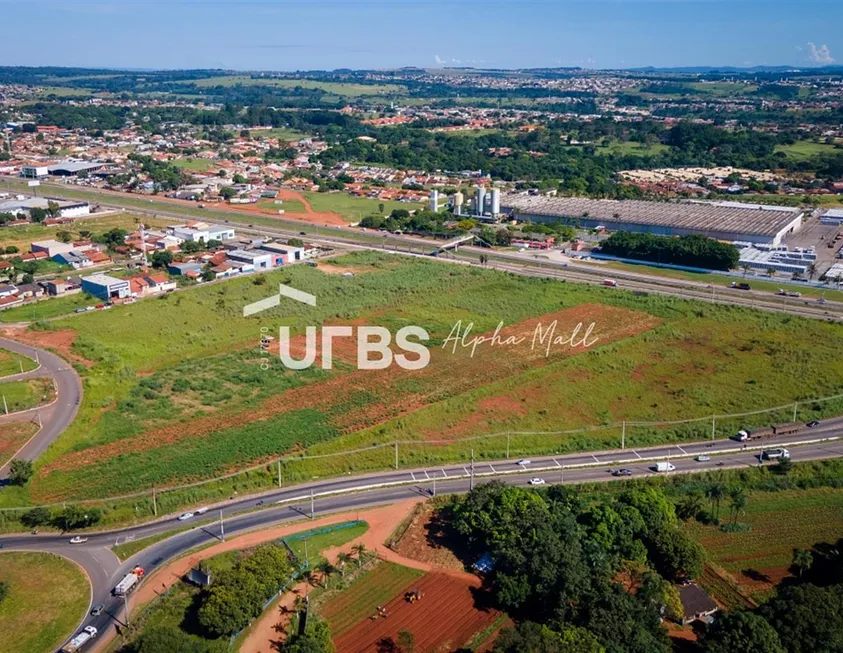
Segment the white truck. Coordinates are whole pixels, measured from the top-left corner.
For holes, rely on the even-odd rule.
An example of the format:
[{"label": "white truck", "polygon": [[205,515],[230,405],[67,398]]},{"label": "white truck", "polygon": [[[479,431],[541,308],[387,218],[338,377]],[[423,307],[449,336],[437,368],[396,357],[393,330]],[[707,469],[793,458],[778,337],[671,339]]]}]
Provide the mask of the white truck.
[{"label": "white truck", "polygon": [[122,596],[127,594],[134,590],[145,573],[142,567],[137,566],[129,573],[124,576],[112,590],[113,595],[118,596]]},{"label": "white truck", "polygon": [[80,650],[82,646],[97,636],[97,629],[92,626],[87,626],[72,639],[61,649],[61,653],[73,653]]},{"label": "white truck", "polygon": [[656,472],[669,472],[675,470],[675,466],[671,463],[662,461],[663,462],[657,462],[654,468]]}]

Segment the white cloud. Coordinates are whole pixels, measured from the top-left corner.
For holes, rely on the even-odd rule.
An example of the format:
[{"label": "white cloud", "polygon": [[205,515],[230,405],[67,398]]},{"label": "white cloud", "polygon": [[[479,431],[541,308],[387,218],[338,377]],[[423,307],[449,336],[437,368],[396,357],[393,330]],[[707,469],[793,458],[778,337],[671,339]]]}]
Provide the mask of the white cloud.
[{"label": "white cloud", "polygon": [[442,59],[439,55],[434,55],[434,58],[436,63],[441,65],[446,63],[446,60]]},{"label": "white cloud", "polygon": [[808,43],[809,53],[809,58],[812,62],[823,65],[833,64],[836,60],[832,56],[829,48],[825,44],[818,46],[811,42]]}]

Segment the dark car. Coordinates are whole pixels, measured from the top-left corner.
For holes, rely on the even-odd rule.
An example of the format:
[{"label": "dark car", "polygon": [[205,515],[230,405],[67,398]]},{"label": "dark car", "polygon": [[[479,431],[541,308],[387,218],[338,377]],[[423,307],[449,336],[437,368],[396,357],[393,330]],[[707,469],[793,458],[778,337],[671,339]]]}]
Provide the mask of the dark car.
[{"label": "dark car", "polygon": [[98,604],[92,608],[91,613],[92,616],[98,616],[103,613],[103,612],[105,608],[104,604],[100,603],[102,604]]},{"label": "dark car", "polygon": [[805,425],[809,428],[814,428],[820,425],[819,421],[814,420],[809,422]]},{"label": "dark car", "polygon": [[630,469],[624,468],[623,468],[612,471],[612,475],[617,477],[624,476],[630,476],[632,475],[632,471]]}]

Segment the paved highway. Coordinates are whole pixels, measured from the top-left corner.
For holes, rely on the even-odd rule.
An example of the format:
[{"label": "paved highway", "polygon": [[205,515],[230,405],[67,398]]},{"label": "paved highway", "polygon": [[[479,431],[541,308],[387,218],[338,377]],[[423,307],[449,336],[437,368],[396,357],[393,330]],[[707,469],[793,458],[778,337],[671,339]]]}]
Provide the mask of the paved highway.
[{"label": "paved highway", "polygon": [[[47,351],[0,337],[0,347],[39,361],[41,366],[37,369],[27,373],[4,378],[3,380],[19,380],[48,376],[54,379],[57,392],[57,399],[52,405],[42,408],[35,408],[16,415],[0,416],[0,424],[11,421],[34,420],[40,415],[42,427],[21,449],[14,457],[32,461],[38,458],[49,446],[74,420],[82,397],[82,382],[74,368],[61,358]],[[8,461],[0,469],[0,480],[8,477]]]},{"label": "paved highway", "polygon": [[[674,474],[762,465],[759,455],[762,449],[777,446],[789,447],[794,462],[843,457],[843,421],[843,417],[825,421],[819,426],[796,435],[745,445],[730,440],[553,456],[532,457],[529,462],[512,460],[484,461],[468,463],[371,474],[353,478],[335,479],[275,490],[260,496],[233,500],[211,508],[205,516],[193,518],[196,526],[153,545],[121,564],[109,549],[112,545],[168,532],[185,525],[172,515],[155,522],[114,531],[88,534],[86,544],[71,545],[68,535],[12,535],[0,537],[4,549],[51,551],[75,560],[86,570],[92,582],[92,603],[107,606],[104,615],[86,618],[84,625],[93,625],[103,632],[124,620],[122,600],[112,597],[110,593],[116,582],[136,564],[143,566],[148,574],[169,560],[193,548],[219,540],[221,531],[219,517],[222,512],[225,534],[229,537],[252,530],[306,517],[330,512],[347,511],[437,493],[464,493],[475,483],[495,478],[517,485],[526,485],[530,478],[539,477],[550,483],[575,484],[619,480],[609,472],[620,467],[631,469],[633,478],[656,476],[654,462],[669,460],[676,468]],[[709,460],[697,461],[696,456],[708,456]]]}]

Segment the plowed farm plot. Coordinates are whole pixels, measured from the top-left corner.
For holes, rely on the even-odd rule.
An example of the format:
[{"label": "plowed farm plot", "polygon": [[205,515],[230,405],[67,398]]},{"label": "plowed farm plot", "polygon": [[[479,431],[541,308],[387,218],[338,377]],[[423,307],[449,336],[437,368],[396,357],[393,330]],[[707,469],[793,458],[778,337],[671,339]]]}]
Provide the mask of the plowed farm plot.
[{"label": "plowed farm plot", "polygon": [[391,641],[397,644],[399,631],[409,631],[414,636],[414,652],[427,653],[457,650],[471,640],[475,634],[486,629],[496,621],[502,612],[481,606],[485,597],[479,582],[442,573],[431,573],[426,575],[410,588],[420,590],[421,599],[413,603],[407,602],[402,592],[383,605],[385,617],[372,614],[341,635],[335,637],[337,653],[367,653],[377,650],[380,643]]}]

